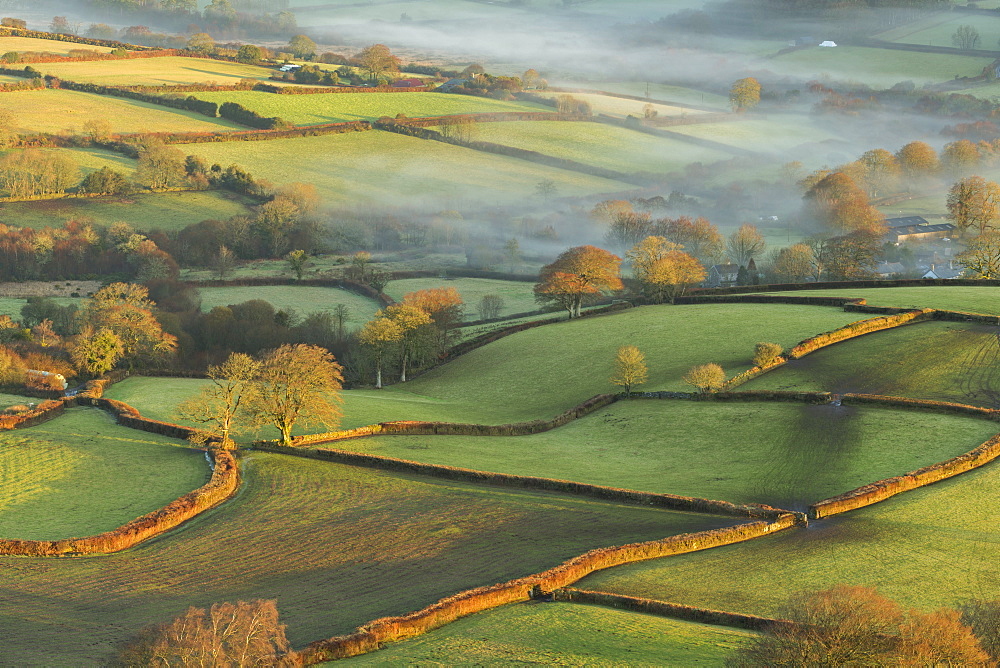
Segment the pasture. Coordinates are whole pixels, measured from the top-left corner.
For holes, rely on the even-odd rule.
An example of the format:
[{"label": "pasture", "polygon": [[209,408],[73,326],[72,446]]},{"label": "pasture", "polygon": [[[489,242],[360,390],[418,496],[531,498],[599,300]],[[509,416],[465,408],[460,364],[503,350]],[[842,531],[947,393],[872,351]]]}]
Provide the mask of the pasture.
[{"label": "pasture", "polygon": [[870,393],[955,402],[995,408],[1000,407],[1000,377],[996,377],[1000,352],[996,327],[967,323],[927,322],[871,334],[817,351],[749,382],[745,389],[768,389]]},{"label": "pasture", "polygon": [[233,85],[246,78],[266,81],[274,71],[263,67],[208,59],[177,56],[103,61],[44,63],[35,66],[38,71],[74,82],[124,86],[141,85],[149,86],[202,83],[213,83],[223,85]]},{"label": "pasture", "polygon": [[733,120],[728,122],[675,126],[664,128],[669,132],[698,139],[709,140],[724,145],[762,153],[777,154],[786,157],[801,155],[811,156],[815,160],[816,145],[834,138],[836,136],[820,124],[815,124],[808,119],[801,116],[783,118],[774,115],[763,119],[750,118]]},{"label": "pasture", "polygon": [[381,117],[395,117],[399,112],[411,117],[440,116],[459,114],[493,112],[554,112],[554,108],[529,103],[513,102],[446,93],[341,93],[298,95],[285,95],[251,91],[197,92],[196,97],[221,104],[228,101],[235,102],[264,116],[278,116],[295,125],[304,126],[358,120],[376,120]]},{"label": "pasture", "polygon": [[[617,347],[626,343],[638,346],[646,355],[650,378],[643,390],[689,390],[680,378],[691,366],[712,361],[721,364],[730,377],[750,367],[755,342],[767,340],[789,347],[808,336],[838,327],[859,318],[840,309],[809,306],[723,304],[715,305],[639,307],[615,314],[554,323],[515,334],[467,353],[412,380],[381,390],[352,390],[343,393],[343,429],[392,420],[430,420],[492,424],[550,418],[595,395],[618,391],[608,380]],[[128,402],[153,419],[170,419],[175,405],[198,390],[200,381],[186,379],[130,378],[113,386],[106,396]],[[387,383],[394,380],[394,369],[389,368],[384,373]]]},{"label": "pasture", "polygon": [[1000,316],[1000,287],[971,285],[919,286],[908,287],[864,288],[845,288],[814,290],[798,290],[785,292],[765,293],[778,295],[865,298],[870,305],[912,308],[929,308]]},{"label": "pasture", "polygon": [[[0,439],[0,537],[12,539],[51,540],[92,535],[113,529],[162,506],[207,482],[211,472],[203,452],[186,448],[182,441],[118,426],[110,416],[99,409],[73,408],[63,416],[31,428],[5,432]],[[20,398],[20,402],[40,400]]]},{"label": "pasture", "polygon": [[901,81],[911,80],[918,85],[951,80],[957,76],[976,76],[991,62],[990,58],[972,56],[915,52],[852,46],[839,46],[834,48],[816,47],[792,52],[778,56],[768,61],[769,69],[777,73],[808,78],[828,77],[834,80],[848,80],[885,88]]},{"label": "pasture", "polygon": [[514,604],[476,614],[410,640],[389,644],[377,652],[321,665],[331,668],[338,666],[409,665],[490,665],[518,663],[557,666],[651,667],[705,665],[722,665],[727,656],[757,635],[749,631],[695,623],[605,607],[560,602]]},{"label": "pasture", "polygon": [[274,454],[254,453],[244,458],[245,485],[236,498],[188,522],[180,529],[119,554],[59,560],[0,556],[0,567],[18,576],[6,579],[0,609],[5,635],[4,659],[16,665],[107,665],[121,642],[148,623],[173,618],[191,605],[205,606],[221,600],[276,598],[293,646],[344,632],[379,616],[407,613],[461,590],[503,581],[543,570],[594,547],[658,538],[735,523],[725,518],[595,502],[580,498],[470,485],[399,475]]},{"label": "pasture", "polygon": [[70,50],[87,50],[102,53],[109,53],[113,50],[108,47],[54,40],[14,36],[0,36],[0,52],[44,52],[67,56]]},{"label": "pasture", "polygon": [[227,191],[190,191],[186,192],[138,193],[122,197],[82,198],[68,198],[0,203],[0,220],[6,223],[35,228],[58,226],[67,220],[83,218],[92,220],[97,225],[108,226],[116,222],[127,222],[137,229],[147,231],[153,229],[175,231],[207,219],[224,220],[233,216],[247,214],[249,200]]},{"label": "pasture", "polygon": [[973,25],[983,37],[976,48],[990,50],[996,46],[995,36],[1000,33],[1000,18],[987,15],[941,12],[876,35],[876,37],[883,40],[902,43],[949,47],[955,46],[951,38],[961,25]]},{"label": "pasture", "polygon": [[169,132],[199,131],[214,132],[230,129],[245,129],[240,126],[224,119],[213,120],[203,115],[142,102],[59,89],[45,89],[33,91],[22,91],[3,97],[4,109],[12,113],[16,124],[13,129],[22,134],[67,132],[71,134],[82,134],[84,125],[89,120],[102,119],[108,122],[112,131],[118,133]]},{"label": "pasture", "polygon": [[610,92],[638,96],[646,96],[648,91],[651,98],[700,107],[713,111],[731,111],[730,103],[727,96],[691,88],[667,84],[638,81],[600,81],[577,85]]},{"label": "pasture", "polygon": [[[27,298],[0,297],[0,315],[9,315],[15,322],[19,322],[21,318],[21,310],[27,303]],[[82,298],[64,297],[51,297],[52,300],[61,306],[66,306],[73,304],[79,306],[82,302]]]},{"label": "pasture", "polygon": [[693,402],[681,400],[633,400],[620,402],[554,430],[528,436],[506,437],[436,436],[379,436],[320,446],[464,468],[561,479],[661,493],[718,499],[739,503],[758,503],[804,511],[808,505],[873,481],[939,462],[973,449],[997,432],[997,424],[979,419],[881,409],[768,403]]},{"label": "pasture", "polygon": [[300,317],[319,311],[332,312],[340,303],[348,308],[348,317],[345,325],[350,329],[355,329],[372,319],[380,306],[373,300],[350,291],[337,288],[306,286],[236,286],[232,287],[199,287],[202,304],[202,311],[207,312],[217,306],[226,306],[256,299],[268,301],[278,310],[292,309]]},{"label": "pasture", "polygon": [[6,408],[10,406],[18,405],[22,405],[30,403],[36,403],[42,400],[37,398],[18,395],[14,394],[0,393],[0,409]]},{"label": "pasture", "polygon": [[262,145],[258,142],[241,142],[179,145],[182,151],[200,156],[210,164],[238,164],[258,178],[264,178],[281,185],[294,181],[314,184],[327,203],[360,203],[403,204],[440,210],[470,202],[491,204],[542,198],[535,194],[539,182],[552,181],[556,196],[575,196],[623,191],[632,188],[628,184],[544,166],[513,158],[381,131],[370,131],[326,136],[271,140]]},{"label": "pasture", "polygon": [[817,522],[805,530],[789,531],[737,545],[613,568],[588,576],[574,586],[731,611],[771,616],[778,613],[783,603],[794,593],[824,589],[840,584],[876,587],[880,593],[906,606],[928,611],[941,606],[957,606],[974,597],[990,600],[995,599],[1000,560],[993,509],[1000,500],[1000,467],[991,465],[897,496],[876,505]]},{"label": "pasture", "polygon": [[705,111],[683,107],[678,107],[657,103],[652,103],[607,95],[584,93],[570,93],[539,91],[536,94],[549,98],[556,98],[565,95],[588,102],[591,106],[594,114],[603,114],[623,118],[630,115],[639,118],[643,118],[646,104],[650,104],[660,117],[696,117],[705,113]]},{"label": "pasture", "polygon": [[654,136],[621,127],[591,122],[527,122],[478,123],[472,128],[472,139],[517,147],[626,173],[649,172],[660,174],[681,170],[692,162],[710,163],[732,158],[727,152],[690,144],[678,139]]},{"label": "pasture", "polygon": [[481,319],[476,307],[484,295],[496,295],[503,298],[505,305],[501,312],[501,316],[512,314],[540,310],[540,305],[535,302],[533,291],[534,284],[529,282],[471,278],[417,278],[391,281],[386,288],[386,293],[397,301],[402,301],[406,294],[420,290],[439,288],[456,288],[464,303],[465,320],[469,321]]}]

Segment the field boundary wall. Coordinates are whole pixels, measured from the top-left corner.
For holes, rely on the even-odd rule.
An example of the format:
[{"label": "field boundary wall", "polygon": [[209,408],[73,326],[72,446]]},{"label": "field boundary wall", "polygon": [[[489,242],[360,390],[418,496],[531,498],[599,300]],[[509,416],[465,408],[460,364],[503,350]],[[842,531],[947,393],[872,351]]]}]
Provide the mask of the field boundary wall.
[{"label": "field boundary wall", "polygon": [[777,628],[798,626],[793,622],[757,616],[696,607],[652,599],[618,595],[606,592],[578,589],[567,587],[554,590],[552,594],[552,600],[558,602],[597,605],[698,623],[731,627],[757,631],[769,631]]},{"label": "field boundary wall", "polygon": [[298,653],[303,665],[312,665],[324,661],[358,655],[378,649],[383,643],[415,636],[444,625],[464,616],[510,603],[546,597],[547,593],[567,586],[595,571],[638,561],[687,553],[753,539],[796,526],[799,520],[792,513],[783,513],[770,522],[757,521],[730,527],[672,536],[659,540],[591,550],[546,571],[496,585],[469,590],[443,599],[425,608],[403,616],[378,619],[361,626],[352,634],[334,637],[312,643]]}]

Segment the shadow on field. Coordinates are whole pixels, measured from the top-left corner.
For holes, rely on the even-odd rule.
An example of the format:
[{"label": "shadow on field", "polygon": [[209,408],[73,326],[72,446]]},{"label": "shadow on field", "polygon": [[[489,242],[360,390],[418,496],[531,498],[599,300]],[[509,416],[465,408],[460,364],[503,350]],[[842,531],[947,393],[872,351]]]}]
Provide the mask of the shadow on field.
[{"label": "shadow on field", "polygon": [[1000,408],[1000,328],[991,327],[978,346],[972,347],[959,362],[961,370],[956,382],[959,395],[963,397],[965,402],[995,409]]},{"label": "shadow on field", "polygon": [[853,407],[830,405],[804,405],[797,407],[797,416],[794,422],[776,434],[768,449],[762,449],[771,463],[766,474],[749,480],[747,488],[748,495],[765,503],[790,510],[805,511],[809,505],[821,499],[824,494],[818,490],[832,483],[836,486],[843,463],[861,443],[860,431],[855,420],[857,409]]}]

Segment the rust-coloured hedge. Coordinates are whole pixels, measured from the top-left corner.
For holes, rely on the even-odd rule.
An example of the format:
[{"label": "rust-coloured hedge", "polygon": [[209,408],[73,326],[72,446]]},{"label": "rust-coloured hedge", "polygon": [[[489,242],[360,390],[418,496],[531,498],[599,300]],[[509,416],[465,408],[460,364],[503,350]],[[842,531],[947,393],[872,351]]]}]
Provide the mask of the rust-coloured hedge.
[{"label": "rust-coloured hedge", "polygon": [[873,332],[892,328],[913,322],[919,322],[933,319],[934,309],[920,309],[907,312],[854,322],[832,331],[819,334],[804,340],[798,344],[787,353],[788,359],[797,359],[828,345]]},{"label": "rust-coloured hedge", "polygon": [[855,393],[846,393],[841,396],[841,400],[844,405],[874,405],[894,408],[911,409],[929,412],[964,415],[1000,421],[1000,411],[982,407],[950,402],[906,398],[902,397]]},{"label": "rust-coloured hedge", "polygon": [[0,539],[0,555],[41,556],[66,556],[111,553],[129,548],[147,539],[169,530],[204,511],[230,498],[238,489],[240,482],[240,472],[237,460],[231,452],[223,450],[213,450],[214,468],[210,481],[200,488],[182,496],[164,507],[136,519],[118,528],[95,536],[49,541],[39,541]]},{"label": "rust-coloured hedge", "polygon": [[62,399],[51,399],[44,401],[30,411],[14,415],[6,415],[0,416],[0,431],[29,427],[37,425],[63,414],[67,405],[74,405],[75,398],[66,398]]},{"label": "rust-coloured hedge", "polygon": [[553,601],[599,605],[700,623],[763,631],[795,625],[788,621],[690,606],[651,599],[618,595],[605,592],[567,588],[553,590],[552,595]]},{"label": "rust-coloured hedge", "polygon": [[757,521],[730,527],[674,536],[660,540],[592,550],[541,573],[495,585],[466,591],[441,600],[421,610],[403,616],[378,619],[361,626],[352,634],[314,642],[299,652],[303,665],[310,665],[324,661],[358,655],[377,649],[384,643],[418,635],[451,622],[461,617],[509,603],[524,601],[543,592],[549,592],[565,587],[595,571],[637,561],[674,555],[745,541],[795,526],[799,520],[792,514],[782,514],[770,522]]},{"label": "rust-coloured hedge", "polygon": [[815,519],[834,515],[874,504],[900,493],[912,490],[972,470],[992,461],[1000,455],[1000,435],[996,435],[973,450],[960,456],[901,475],[881,480],[819,502],[809,507],[809,517]]}]

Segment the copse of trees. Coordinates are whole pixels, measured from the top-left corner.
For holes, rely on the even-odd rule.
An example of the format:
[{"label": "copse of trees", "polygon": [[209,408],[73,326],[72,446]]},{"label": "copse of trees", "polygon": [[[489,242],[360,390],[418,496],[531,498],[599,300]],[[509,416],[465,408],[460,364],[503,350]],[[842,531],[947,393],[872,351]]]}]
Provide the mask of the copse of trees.
[{"label": "copse of trees", "polygon": [[539,275],[540,280],[534,287],[535,300],[542,304],[554,303],[567,310],[569,317],[579,317],[584,303],[622,289],[623,285],[620,276],[621,258],[603,249],[588,245],[571,248],[559,255],[555,261],[541,268]]}]

